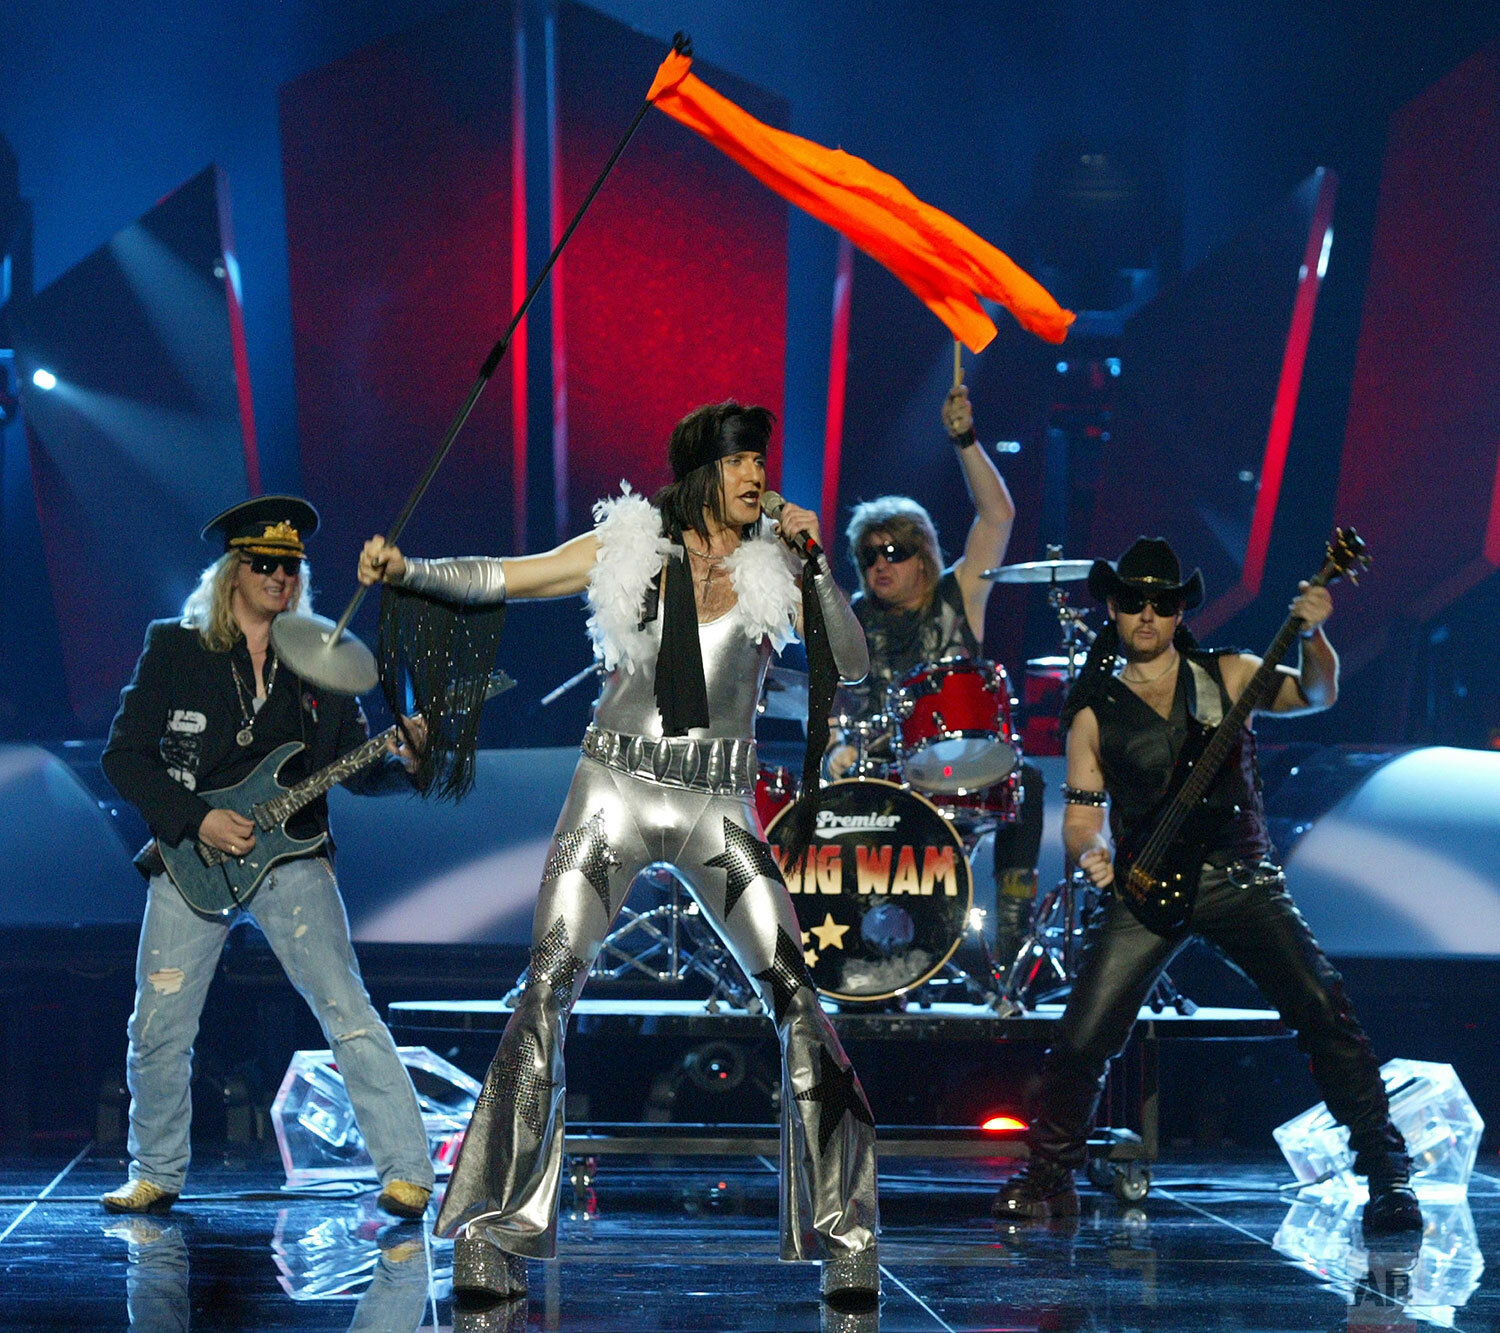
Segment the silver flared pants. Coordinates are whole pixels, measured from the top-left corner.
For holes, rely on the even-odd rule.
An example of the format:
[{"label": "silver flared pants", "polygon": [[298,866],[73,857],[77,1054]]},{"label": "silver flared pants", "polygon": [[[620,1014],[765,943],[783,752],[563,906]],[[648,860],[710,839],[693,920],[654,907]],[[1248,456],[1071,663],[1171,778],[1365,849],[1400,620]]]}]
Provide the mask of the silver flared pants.
[{"label": "silver flared pants", "polygon": [[780,1214],[782,1259],[845,1259],[873,1245],[878,1230],[874,1125],[864,1093],[806,974],[799,923],[747,799],[670,787],[615,770],[585,756],[580,761],[554,835],[535,913],[529,983],[509,1020],[481,1091],[437,1224],[439,1234],[477,1233],[507,1252],[539,1259],[554,1256],[564,1138],[564,1040],[569,1012],[633,879],[644,867],[663,861],[675,867],[774,1017],[782,1055]]}]

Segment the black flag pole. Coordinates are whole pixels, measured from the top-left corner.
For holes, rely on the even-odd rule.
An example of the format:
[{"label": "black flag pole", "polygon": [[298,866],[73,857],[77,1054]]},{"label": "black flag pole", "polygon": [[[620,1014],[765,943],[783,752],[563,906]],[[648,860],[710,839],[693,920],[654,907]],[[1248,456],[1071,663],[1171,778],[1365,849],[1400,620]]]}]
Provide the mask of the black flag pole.
[{"label": "black flag pole", "polygon": [[[299,677],[336,694],[363,694],[374,688],[379,678],[373,653],[347,629],[368,588],[360,585],[336,623],[308,613],[282,613],[272,624],[271,638],[278,657]],[[395,543],[432,482],[505,355],[514,334],[569,241],[612,172],[653,104],[649,96],[640,106],[594,182],[529,287],[506,329],[485,358],[477,377],[423,473],[385,538]],[[673,37],[672,50],[691,57],[691,39],[679,32]]]}]

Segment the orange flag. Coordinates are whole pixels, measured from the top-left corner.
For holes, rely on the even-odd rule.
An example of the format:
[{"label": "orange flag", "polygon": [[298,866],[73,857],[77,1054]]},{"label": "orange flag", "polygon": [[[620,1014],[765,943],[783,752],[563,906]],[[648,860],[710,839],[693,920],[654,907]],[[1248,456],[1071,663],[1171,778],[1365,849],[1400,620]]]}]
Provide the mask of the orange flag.
[{"label": "orange flag", "polygon": [[1001,251],[945,213],[921,201],[897,179],[861,159],[767,126],[691,74],[691,58],[674,50],[661,64],[647,100],[709,141],[778,194],[836,229],[899,277],[969,349],[978,353],[998,332],[977,298],[987,296],[1008,308],[1023,327],[1054,343],[1062,343],[1075,315],[1061,308],[1048,292]]}]

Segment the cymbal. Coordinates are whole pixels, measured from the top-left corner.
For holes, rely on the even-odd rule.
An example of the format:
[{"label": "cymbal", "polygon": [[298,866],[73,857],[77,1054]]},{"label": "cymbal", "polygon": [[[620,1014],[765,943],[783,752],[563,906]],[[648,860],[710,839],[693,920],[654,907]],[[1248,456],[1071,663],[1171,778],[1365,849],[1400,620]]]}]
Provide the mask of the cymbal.
[{"label": "cymbal", "polygon": [[759,711],[762,716],[806,723],[809,703],[809,673],[772,665],[768,667]]},{"label": "cymbal", "polygon": [[981,577],[999,583],[1023,584],[1038,583],[1047,584],[1081,580],[1087,577],[1095,561],[1088,559],[1057,559],[1012,564],[984,571]]}]

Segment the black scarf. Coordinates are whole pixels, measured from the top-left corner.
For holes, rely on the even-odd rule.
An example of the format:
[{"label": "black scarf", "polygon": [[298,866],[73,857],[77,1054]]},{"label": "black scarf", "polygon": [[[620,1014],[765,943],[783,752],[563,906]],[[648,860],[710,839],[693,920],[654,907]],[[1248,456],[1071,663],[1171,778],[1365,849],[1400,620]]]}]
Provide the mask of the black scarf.
[{"label": "black scarf", "polygon": [[[665,561],[661,643],[655,670],[655,696],[666,736],[683,736],[689,729],[708,727],[710,720],[698,627],[698,614],[684,545],[682,557],[671,554]],[[682,533],[673,534],[674,541],[682,545]]]}]

